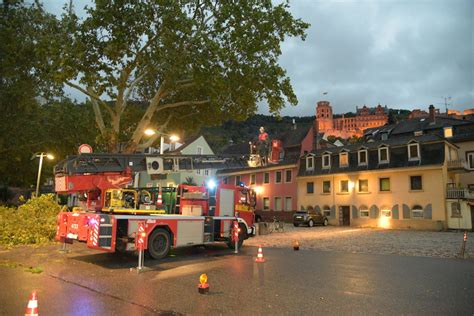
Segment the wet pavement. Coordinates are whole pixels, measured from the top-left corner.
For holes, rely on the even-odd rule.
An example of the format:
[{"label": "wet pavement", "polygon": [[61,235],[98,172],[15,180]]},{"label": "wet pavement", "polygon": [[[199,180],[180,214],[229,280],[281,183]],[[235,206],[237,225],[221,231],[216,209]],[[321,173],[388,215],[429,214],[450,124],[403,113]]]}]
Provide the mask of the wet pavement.
[{"label": "wet pavement", "polygon": [[[254,262],[257,251],[256,247],[244,247],[238,256],[222,245],[187,248],[173,252],[171,257],[161,261],[145,260],[146,270],[138,275],[134,269],[138,260],[134,255],[108,254],[88,249],[82,244],[74,244],[68,254],[60,254],[58,245],[37,248],[22,247],[0,252],[0,315],[18,315],[24,312],[31,290],[38,289],[39,309],[41,315],[210,315],[224,315],[369,314],[455,314],[472,315],[474,311],[474,261],[470,260],[411,257],[391,255],[359,254],[304,249],[296,252],[289,248],[263,248],[266,262],[262,264]],[[200,295],[197,290],[200,273],[205,273],[209,276],[210,291],[209,295]],[[38,275],[24,270],[30,267],[41,267],[44,271]]]}]

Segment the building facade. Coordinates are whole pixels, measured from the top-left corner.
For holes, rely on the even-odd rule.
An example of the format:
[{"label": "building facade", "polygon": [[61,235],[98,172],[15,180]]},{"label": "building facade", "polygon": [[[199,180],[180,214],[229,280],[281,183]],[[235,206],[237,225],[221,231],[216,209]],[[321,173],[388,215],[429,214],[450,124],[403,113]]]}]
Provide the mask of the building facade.
[{"label": "building facade", "polygon": [[375,108],[369,108],[365,105],[361,108],[356,108],[356,116],[349,116],[342,114],[342,117],[337,117],[333,114],[332,107],[328,101],[318,101],[316,108],[316,124],[318,131],[323,133],[327,136],[333,136],[345,138],[349,138],[353,136],[362,136],[365,129],[385,125],[388,121],[387,109],[379,105]]},{"label": "building facade", "polygon": [[[447,185],[452,181],[459,181],[459,174],[466,172],[464,166],[455,166],[459,158],[458,147],[449,142],[434,135],[427,135],[402,137],[379,141],[374,141],[359,145],[352,145],[341,148],[315,151],[306,155],[301,158],[298,176],[298,202],[301,208],[311,207],[324,213],[328,216],[330,224],[364,227],[372,227],[439,230],[450,228],[472,229],[472,220],[466,201],[455,201],[451,199],[456,192]],[[453,208],[452,203],[458,203]]]},{"label": "building facade", "polygon": [[[197,185],[201,185],[206,182],[210,178],[215,177],[217,169],[196,169],[198,170],[187,171],[183,171],[165,174],[151,175],[144,171],[138,173],[138,179],[134,179],[138,183],[138,187],[156,187],[160,186],[167,187],[174,187],[180,184],[185,183],[189,180],[192,180]],[[185,143],[171,152],[166,152],[166,154],[174,153],[180,155],[214,155],[214,152],[207,142],[204,136],[200,135],[185,141]]]}]

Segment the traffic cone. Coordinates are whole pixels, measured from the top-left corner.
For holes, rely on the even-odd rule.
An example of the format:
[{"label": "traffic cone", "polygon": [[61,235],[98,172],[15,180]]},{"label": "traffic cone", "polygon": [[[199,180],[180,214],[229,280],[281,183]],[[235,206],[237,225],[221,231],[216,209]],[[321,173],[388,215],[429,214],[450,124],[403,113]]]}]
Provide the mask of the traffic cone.
[{"label": "traffic cone", "polygon": [[35,292],[34,290],[30,296],[30,298],[27,307],[26,306],[25,316],[38,316],[38,303],[36,290]]},{"label": "traffic cone", "polygon": [[258,252],[257,257],[255,261],[255,262],[260,263],[266,262],[265,261],[261,245],[260,245],[258,249]]},{"label": "traffic cone", "polygon": [[293,249],[296,251],[300,250],[299,249],[299,245],[300,247],[299,242],[300,241],[295,240],[297,241],[294,241],[293,245]]}]

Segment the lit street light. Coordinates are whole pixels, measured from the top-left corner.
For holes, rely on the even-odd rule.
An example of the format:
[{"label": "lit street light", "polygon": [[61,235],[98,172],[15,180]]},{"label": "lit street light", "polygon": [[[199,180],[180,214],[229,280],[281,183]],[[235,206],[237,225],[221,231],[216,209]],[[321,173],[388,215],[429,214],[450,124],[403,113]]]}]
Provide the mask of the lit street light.
[{"label": "lit street light", "polygon": [[[172,135],[161,133],[160,140],[160,154],[163,154],[164,150],[164,136],[169,136],[169,138],[172,144],[176,142],[180,139],[177,135]],[[156,134],[157,133],[156,130],[149,128],[145,130],[144,133],[147,136],[152,136]]]},{"label": "lit street light", "polygon": [[40,153],[36,153],[32,156],[31,160],[32,159],[40,157],[39,164],[37,180],[36,188],[36,192],[35,196],[38,197],[39,195],[39,190],[41,174],[42,169],[43,159],[45,157],[49,159],[49,160],[53,160],[54,159],[54,155],[42,152]]}]

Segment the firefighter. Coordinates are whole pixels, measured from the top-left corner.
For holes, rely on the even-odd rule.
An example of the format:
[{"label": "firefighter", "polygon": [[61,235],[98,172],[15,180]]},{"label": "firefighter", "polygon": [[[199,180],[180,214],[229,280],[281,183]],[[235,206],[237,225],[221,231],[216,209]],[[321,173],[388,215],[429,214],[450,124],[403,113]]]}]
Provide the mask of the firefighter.
[{"label": "firefighter", "polygon": [[257,147],[258,153],[260,157],[260,163],[264,167],[267,163],[268,150],[269,138],[268,133],[266,133],[264,128],[262,125],[259,130],[258,140]]}]

